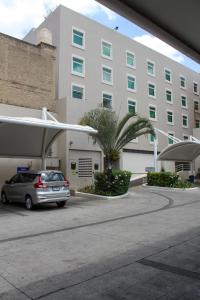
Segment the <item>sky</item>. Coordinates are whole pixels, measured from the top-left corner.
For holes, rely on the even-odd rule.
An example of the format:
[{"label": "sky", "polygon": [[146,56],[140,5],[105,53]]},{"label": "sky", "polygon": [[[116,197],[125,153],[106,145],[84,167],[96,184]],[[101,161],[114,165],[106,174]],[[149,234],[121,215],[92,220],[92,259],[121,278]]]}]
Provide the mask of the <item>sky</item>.
[{"label": "sky", "polygon": [[112,29],[118,26],[118,31],[123,34],[153,49],[194,70],[195,71],[200,72],[200,65],[193,61],[162,41],[150,34],[131,22],[120,16],[93,0],[19,0],[0,0],[0,32],[22,39],[30,30],[31,28],[36,27],[43,21],[45,17],[59,5],[61,4],[72,9],[93,19]]}]

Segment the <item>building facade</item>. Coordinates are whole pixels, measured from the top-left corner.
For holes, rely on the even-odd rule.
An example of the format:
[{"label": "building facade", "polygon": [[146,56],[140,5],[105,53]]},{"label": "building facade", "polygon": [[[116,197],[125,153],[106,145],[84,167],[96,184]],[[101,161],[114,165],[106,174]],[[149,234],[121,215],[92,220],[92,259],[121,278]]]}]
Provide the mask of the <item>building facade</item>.
[{"label": "building facade", "polygon": [[[0,115],[3,116],[30,117],[37,118],[41,118],[41,111],[42,107],[47,107],[49,111],[55,113],[55,52],[56,50],[54,46],[42,43],[36,46],[27,42],[20,40],[4,34],[0,33]],[[41,161],[29,159],[0,158],[0,164],[2,172],[0,172],[0,185],[2,185],[4,181],[16,173],[17,166],[29,166],[35,169],[41,167]],[[54,145],[54,154],[56,157],[56,145]],[[56,159],[56,164],[58,164],[58,159]]]},{"label": "building facade", "polygon": [[[37,29],[32,29],[24,40],[35,44],[40,30],[46,28],[52,33],[53,45],[57,47],[56,68],[56,109],[60,120],[69,123],[78,123],[85,112],[98,107],[112,108],[118,114],[120,118],[128,112],[137,112],[140,116],[149,118],[154,126],[181,139],[188,139],[193,133],[193,129],[200,126],[199,95],[199,74],[119,33],[100,24],[63,6],[59,6],[55,11],[51,13]],[[73,186],[90,184],[93,172],[102,170],[103,155],[97,145],[93,145],[91,138],[71,133],[67,133],[59,139],[59,154],[63,171],[67,173]],[[136,173],[143,173],[154,166],[153,151],[153,136],[142,136],[128,144],[123,150],[121,157],[121,167]],[[173,142],[172,140],[163,135],[159,135],[158,152]],[[163,164],[166,169],[175,171],[175,162]]]}]

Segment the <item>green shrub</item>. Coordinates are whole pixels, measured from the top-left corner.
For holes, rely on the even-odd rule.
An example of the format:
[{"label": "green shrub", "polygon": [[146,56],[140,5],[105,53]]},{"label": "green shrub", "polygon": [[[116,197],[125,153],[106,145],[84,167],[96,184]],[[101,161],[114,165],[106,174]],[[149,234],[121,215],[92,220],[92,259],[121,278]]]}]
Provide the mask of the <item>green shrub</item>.
[{"label": "green shrub", "polygon": [[104,173],[95,173],[95,193],[102,195],[111,196],[121,195],[127,192],[128,190],[129,184],[130,182],[131,172],[127,171],[117,170],[112,170],[111,179],[110,183],[108,179],[108,174],[103,172]]},{"label": "green shrub", "polygon": [[178,188],[191,188],[192,187],[192,183],[187,181],[178,180],[173,187]]},{"label": "green shrub", "polygon": [[166,172],[152,172],[147,174],[147,184],[151,186],[171,187],[173,187],[178,181],[178,175],[174,174],[176,173]]},{"label": "green shrub", "polygon": [[168,172],[152,172],[147,174],[147,184],[151,186],[171,187],[176,188],[189,188],[193,185],[190,182],[179,180],[179,176],[174,173]]}]

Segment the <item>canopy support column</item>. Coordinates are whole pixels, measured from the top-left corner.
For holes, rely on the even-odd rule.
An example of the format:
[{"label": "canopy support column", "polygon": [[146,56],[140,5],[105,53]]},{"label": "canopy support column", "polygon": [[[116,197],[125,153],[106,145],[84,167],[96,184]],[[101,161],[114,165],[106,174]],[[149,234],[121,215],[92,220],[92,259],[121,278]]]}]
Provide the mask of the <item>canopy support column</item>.
[{"label": "canopy support column", "polygon": [[158,144],[157,135],[155,135],[154,140],[154,168],[156,173],[158,171],[157,162],[157,148]]},{"label": "canopy support column", "polygon": [[45,128],[44,131],[42,145],[42,170],[46,170],[46,143],[48,131],[48,128]]}]

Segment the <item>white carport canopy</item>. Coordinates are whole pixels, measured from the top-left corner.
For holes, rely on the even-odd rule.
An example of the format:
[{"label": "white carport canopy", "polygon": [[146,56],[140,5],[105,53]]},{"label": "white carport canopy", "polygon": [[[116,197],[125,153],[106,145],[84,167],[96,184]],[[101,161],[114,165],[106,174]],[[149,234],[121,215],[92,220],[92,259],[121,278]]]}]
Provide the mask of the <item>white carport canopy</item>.
[{"label": "white carport canopy", "polygon": [[192,161],[197,158],[200,154],[200,143],[196,141],[181,141],[183,142],[179,142],[167,147],[161,152],[157,159],[159,160],[174,161]]},{"label": "white carport canopy", "polygon": [[[58,136],[63,132],[69,130],[79,132],[83,132],[89,134],[94,134],[98,132],[89,126],[85,126],[69,124],[61,123],[57,121],[54,117],[47,112],[43,112],[43,119],[19,117],[14,117],[0,116],[0,157],[37,158],[41,158],[44,160],[46,154],[50,146]],[[47,115],[44,114],[48,114],[54,120],[47,120]]]}]

